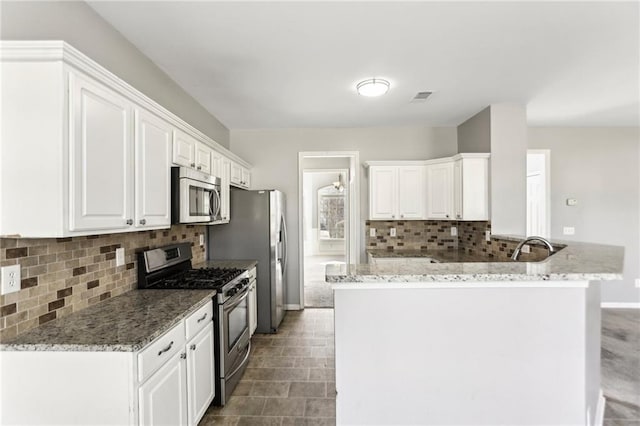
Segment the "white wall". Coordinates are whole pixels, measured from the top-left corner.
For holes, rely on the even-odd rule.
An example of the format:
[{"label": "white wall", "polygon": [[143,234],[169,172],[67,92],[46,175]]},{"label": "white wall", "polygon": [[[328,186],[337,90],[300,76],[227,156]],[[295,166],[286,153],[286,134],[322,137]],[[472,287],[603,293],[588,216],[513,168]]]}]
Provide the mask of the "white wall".
[{"label": "white wall", "polygon": [[[634,288],[634,279],[640,277],[640,171],[640,130],[636,128],[528,128],[528,144],[530,149],[551,149],[551,238],[625,246],[624,281],[602,282],[602,302],[640,302],[640,289]],[[575,226],[575,236],[562,236],[563,226]],[[571,207],[566,205],[566,198],[576,198],[579,204]]]},{"label": "white wall", "polygon": [[0,38],[4,40],[64,40],[109,70],[122,79],[225,147],[229,147],[229,130],[187,93],[164,72],[83,1],[3,1],[0,5]]},{"label": "white wall", "polygon": [[457,129],[458,149],[460,153],[486,153],[491,151],[491,136],[490,107],[487,107],[458,126]]},{"label": "white wall", "polygon": [[[299,304],[298,237],[298,153],[304,151],[359,151],[361,163],[368,160],[410,160],[435,158],[453,155],[457,152],[456,128],[405,127],[401,128],[331,129],[238,130],[231,130],[231,150],[252,164],[252,185],[254,189],[267,188],[279,189],[284,192],[287,198],[287,217],[289,229],[289,250],[291,257],[288,267],[287,304]],[[364,235],[364,222],[368,216],[368,179],[364,168],[360,168],[360,178],[361,234]],[[364,246],[361,240],[361,257],[364,257]]]}]

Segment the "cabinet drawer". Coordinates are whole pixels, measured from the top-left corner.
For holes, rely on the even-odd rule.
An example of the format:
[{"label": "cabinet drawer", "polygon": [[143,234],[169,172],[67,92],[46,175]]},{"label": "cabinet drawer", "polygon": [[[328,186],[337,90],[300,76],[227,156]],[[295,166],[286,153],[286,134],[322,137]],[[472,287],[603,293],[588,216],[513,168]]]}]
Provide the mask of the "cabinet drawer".
[{"label": "cabinet drawer", "polygon": [[139,381],[142,382],[176,353],[184,349],[185,341],[185,335],[184,322],[182,321],[165,334],[155,340],[138,354],[138,373]]},{"label": "cabinet drawer", "polygon": [[200,330],[204,328],[212,321],[213,315],[213,302],[209,301],[208,303],[190,315],[186,320],[186,340],[188,341],[197,334]]}]

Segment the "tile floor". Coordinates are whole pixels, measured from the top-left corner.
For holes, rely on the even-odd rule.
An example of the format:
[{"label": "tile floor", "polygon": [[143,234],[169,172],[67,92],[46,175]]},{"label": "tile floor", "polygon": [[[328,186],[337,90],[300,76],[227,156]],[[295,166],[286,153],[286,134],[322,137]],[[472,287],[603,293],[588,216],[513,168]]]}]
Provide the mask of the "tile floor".
[{"label": "tile floor", "polygon": [[252,354],[245,373],[225,408],[211,407],[198,426],[223,425],[312,425],[316,426],[335,425],[335,381],[333,323],[333,309],[307,309],[303,311],[288,311],[277,334],[256,334],[252,339]]},{"label": "tile floor", "polygon": [[337,255],[331,256],[325,255],[319,256],[305,256],[304,271],[305,286],[304,289],[304,302],[305,308],[313,307],[314,308],[333,308],[333,292],[330,284],[325,281],[325,268],[328,263],[344,263],[344,255]]},{"label": "tile floor", "polygon": [[[225,408],[211,407],[198,426],[225,425],[284,425],[335,426],[335,382],[333,328],[333,309],[307,309],[288,312],[277,335],[255,335],[252,340],[254,347],[246,373]],[[602,386],[607,401],[604,426],[640,426],[640,310],[605,309],[602,313]]]}]

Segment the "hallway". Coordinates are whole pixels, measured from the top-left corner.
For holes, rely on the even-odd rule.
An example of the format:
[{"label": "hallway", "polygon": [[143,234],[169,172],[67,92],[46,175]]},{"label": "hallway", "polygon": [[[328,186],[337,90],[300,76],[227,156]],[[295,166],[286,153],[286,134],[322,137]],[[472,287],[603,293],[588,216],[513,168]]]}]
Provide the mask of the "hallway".
[{"label": "hallway", "polygon": [[325,282],[325,265],[333,263],[344,263],[344,255],[318,255],[314,256],[305,256],[304,261],[304,308],[333,308],[333,292],[329,283]]}]

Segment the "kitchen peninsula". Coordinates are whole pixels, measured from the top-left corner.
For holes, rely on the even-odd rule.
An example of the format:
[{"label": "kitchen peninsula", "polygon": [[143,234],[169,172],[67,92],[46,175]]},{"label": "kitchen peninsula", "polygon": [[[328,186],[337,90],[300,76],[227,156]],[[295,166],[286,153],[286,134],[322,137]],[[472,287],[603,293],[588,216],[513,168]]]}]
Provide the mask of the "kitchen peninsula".
[{"label": "kitchen peninsula", "polygon": [[337,424],[597,424],[602,422],[604,400],[600,391],[600,281],[622,279],[624,249],[620,247],[571,242],[547,259],[536,262],[510,262],[487,257],[483,263],[476,255],[466,258],[462,252],[426,251],[418,254],[434,259],[443,258],[441,263],[413,262],[383,264],[327,265],[326,277],[335,290]]}]

